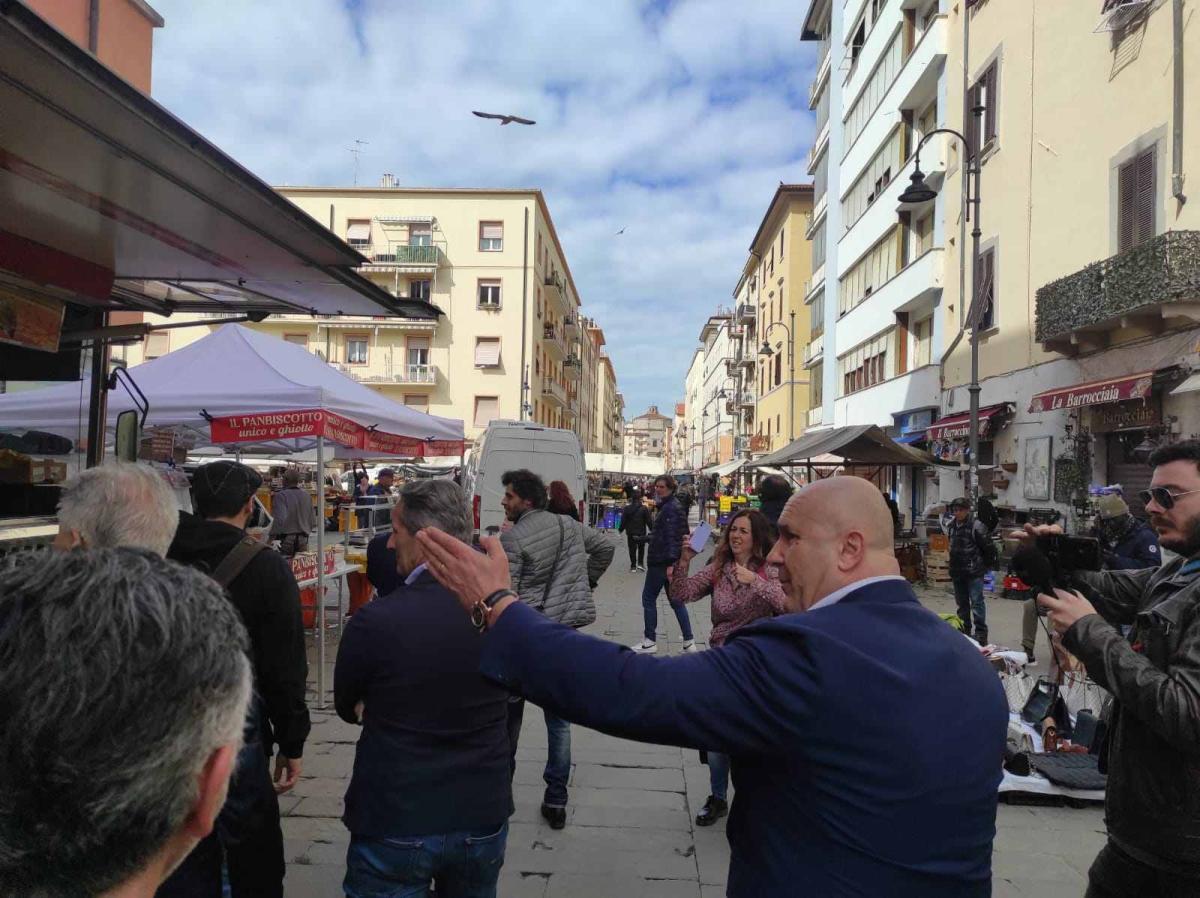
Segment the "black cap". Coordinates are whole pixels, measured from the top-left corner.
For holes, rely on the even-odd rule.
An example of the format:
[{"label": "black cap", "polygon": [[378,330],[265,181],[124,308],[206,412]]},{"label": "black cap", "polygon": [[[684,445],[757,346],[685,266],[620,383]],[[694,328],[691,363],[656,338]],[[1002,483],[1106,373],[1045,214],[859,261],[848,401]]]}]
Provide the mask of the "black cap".
[{"label": "black cap", "polygon": [[234,515],[256,493],[263,481],[261,475],[249,466],[233,461],[218,461],[201,466],[195,473],[192,479],[193,495],[198,510],[204,517]]},{"label": "black cap", "polygon": [[393,469],[389,468],[382,468],[378,473],[378,477],[394,477],[395,475]]},{"label": "black cap", "polygon": [[958,497],[951,502],[949,507],[952,509],[963,508],[970,509],[970,503],[968,499],[964,497]]}]

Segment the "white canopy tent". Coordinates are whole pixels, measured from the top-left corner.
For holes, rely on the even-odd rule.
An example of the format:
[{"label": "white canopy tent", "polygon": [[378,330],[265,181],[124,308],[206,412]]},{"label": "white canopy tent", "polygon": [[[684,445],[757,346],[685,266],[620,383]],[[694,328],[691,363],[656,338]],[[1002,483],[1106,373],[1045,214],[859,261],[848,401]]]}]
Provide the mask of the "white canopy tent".
[{"label": "white canopy tent", "polygon": [[715,474],[721,476],[727,476],[739,470],[747,463],[745,459],[735,459],[730,461],[704,468],[703,474]]},{"label": "white canopy tent", "polygon": [[589,473],[630,474],[646,477],[658,476],[665,473],[665,460],[659,457],[596,453],[586,453],[585,458],[586,468]]},{"label": "white canopy tent", "polygon": [[[231,323],[184,348],[130,369],[128,373],[148,403],[146,428],[171,428],[195,438],[198,445],[259,446],[286,453],[315,449],[318,470],[324,470],[326,441],[384,455],[416,458],[462,451],[464,436],[463,421],[426,415],[394,401],[342,374],[305,349]],[[0,431],[44,431],[79,441],[86,416],[87,384],[67,383],[43,389],[0,395]],[[317,490],[318,609],[323,612],[325,490]],[[111,435],[120,412],[139,409],[129,392],[120,384],[108,394],[107,431]],[[324,707],[325,635],[320,612],[317,629],[319,703]]]}]

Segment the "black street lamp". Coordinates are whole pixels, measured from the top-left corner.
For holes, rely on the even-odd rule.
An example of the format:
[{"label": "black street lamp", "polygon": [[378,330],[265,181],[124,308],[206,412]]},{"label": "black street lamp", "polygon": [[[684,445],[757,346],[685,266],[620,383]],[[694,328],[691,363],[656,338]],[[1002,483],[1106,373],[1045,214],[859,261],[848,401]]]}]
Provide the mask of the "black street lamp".
[{"label": "black street lamp", "polygon": [[[980,223],[980,184],[981,164],[980,153],[962,133],[948,128],[937,128],[925,134],[916,148],[913,173],[910,179],[910,184],[898,198],[901,203],[919,205],[933,201],[938,195],[937,190],[929,186],[920,167],[920,151],[929,139],[940,133],[952,135],[959,140],[970,163],[967,172],[969,178],[968,195],[968,218],[973,212],[972,247],[972,291],[967,320],[970,331],[971,374],[969,386],[969,451],[967,493],[973,511],[977,511],[979,492],[978,464],[979,424],[979,325],[986,310],[981,307],[980,297],[982,284],[975,267],[978,263],[981,232]],[[982,134],[982,117],[985,107],[978,105],[970,110],[975,119],[975,134]],[[965,256],[960,263],[966,265]]]},{"label": "black street lamp", "polygon": [[789,367],[789,442],[795,441],[795,351],[795,312],[790,310],[789,315],[791,326],[786,325],[781,321],[771,323],[763,332],[764,339],[759,354],[769,359],[773,354],[768,338],[771,330],[777,327],[782,328],[787,335],[787,359]]}]

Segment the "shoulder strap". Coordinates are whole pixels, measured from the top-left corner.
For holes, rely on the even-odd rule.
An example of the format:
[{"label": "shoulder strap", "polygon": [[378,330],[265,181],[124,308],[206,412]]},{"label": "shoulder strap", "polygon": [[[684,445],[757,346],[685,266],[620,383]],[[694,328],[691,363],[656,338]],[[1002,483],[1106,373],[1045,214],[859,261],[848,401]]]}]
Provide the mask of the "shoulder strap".
[{"label": "shoulder strap", "polygon": [[561,516],[557,515],[559,526],[559,536],[558,547],[544,590],[542,605],[544,609],[548,599],[563,547],[565,531],[565,525]]},{"label": "shoulder strap", "polygon": [[265,544],[249,536],[245,536],[236,544],[222,560],[210,576],[221,586],[226,589],[261,551],[267,548]]}]

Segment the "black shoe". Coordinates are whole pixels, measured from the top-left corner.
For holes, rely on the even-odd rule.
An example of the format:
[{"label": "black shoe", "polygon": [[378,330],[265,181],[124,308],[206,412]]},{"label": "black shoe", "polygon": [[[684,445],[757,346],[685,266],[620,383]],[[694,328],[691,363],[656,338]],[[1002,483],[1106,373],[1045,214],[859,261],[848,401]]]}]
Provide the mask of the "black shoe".
[{"label": "black shoe", "polygon": [[710,795],[706,801],[704,807],[695,819],[696,824],[700,826],[711,826],[727,814],[728,806],[726,801]]},{"label": "black shoe", "polygon": [[1033,648],[1026,648],[1025,651],[1028,660],[1028,664],[1035,664],[1036,660]]},{"label": "black shoe", "polygon": [[553,830],[560,830],[564,829],[566,821],[566,812],[565,808],[553,807],[543,803],[541,806],[541,815],[548,823]]}]

